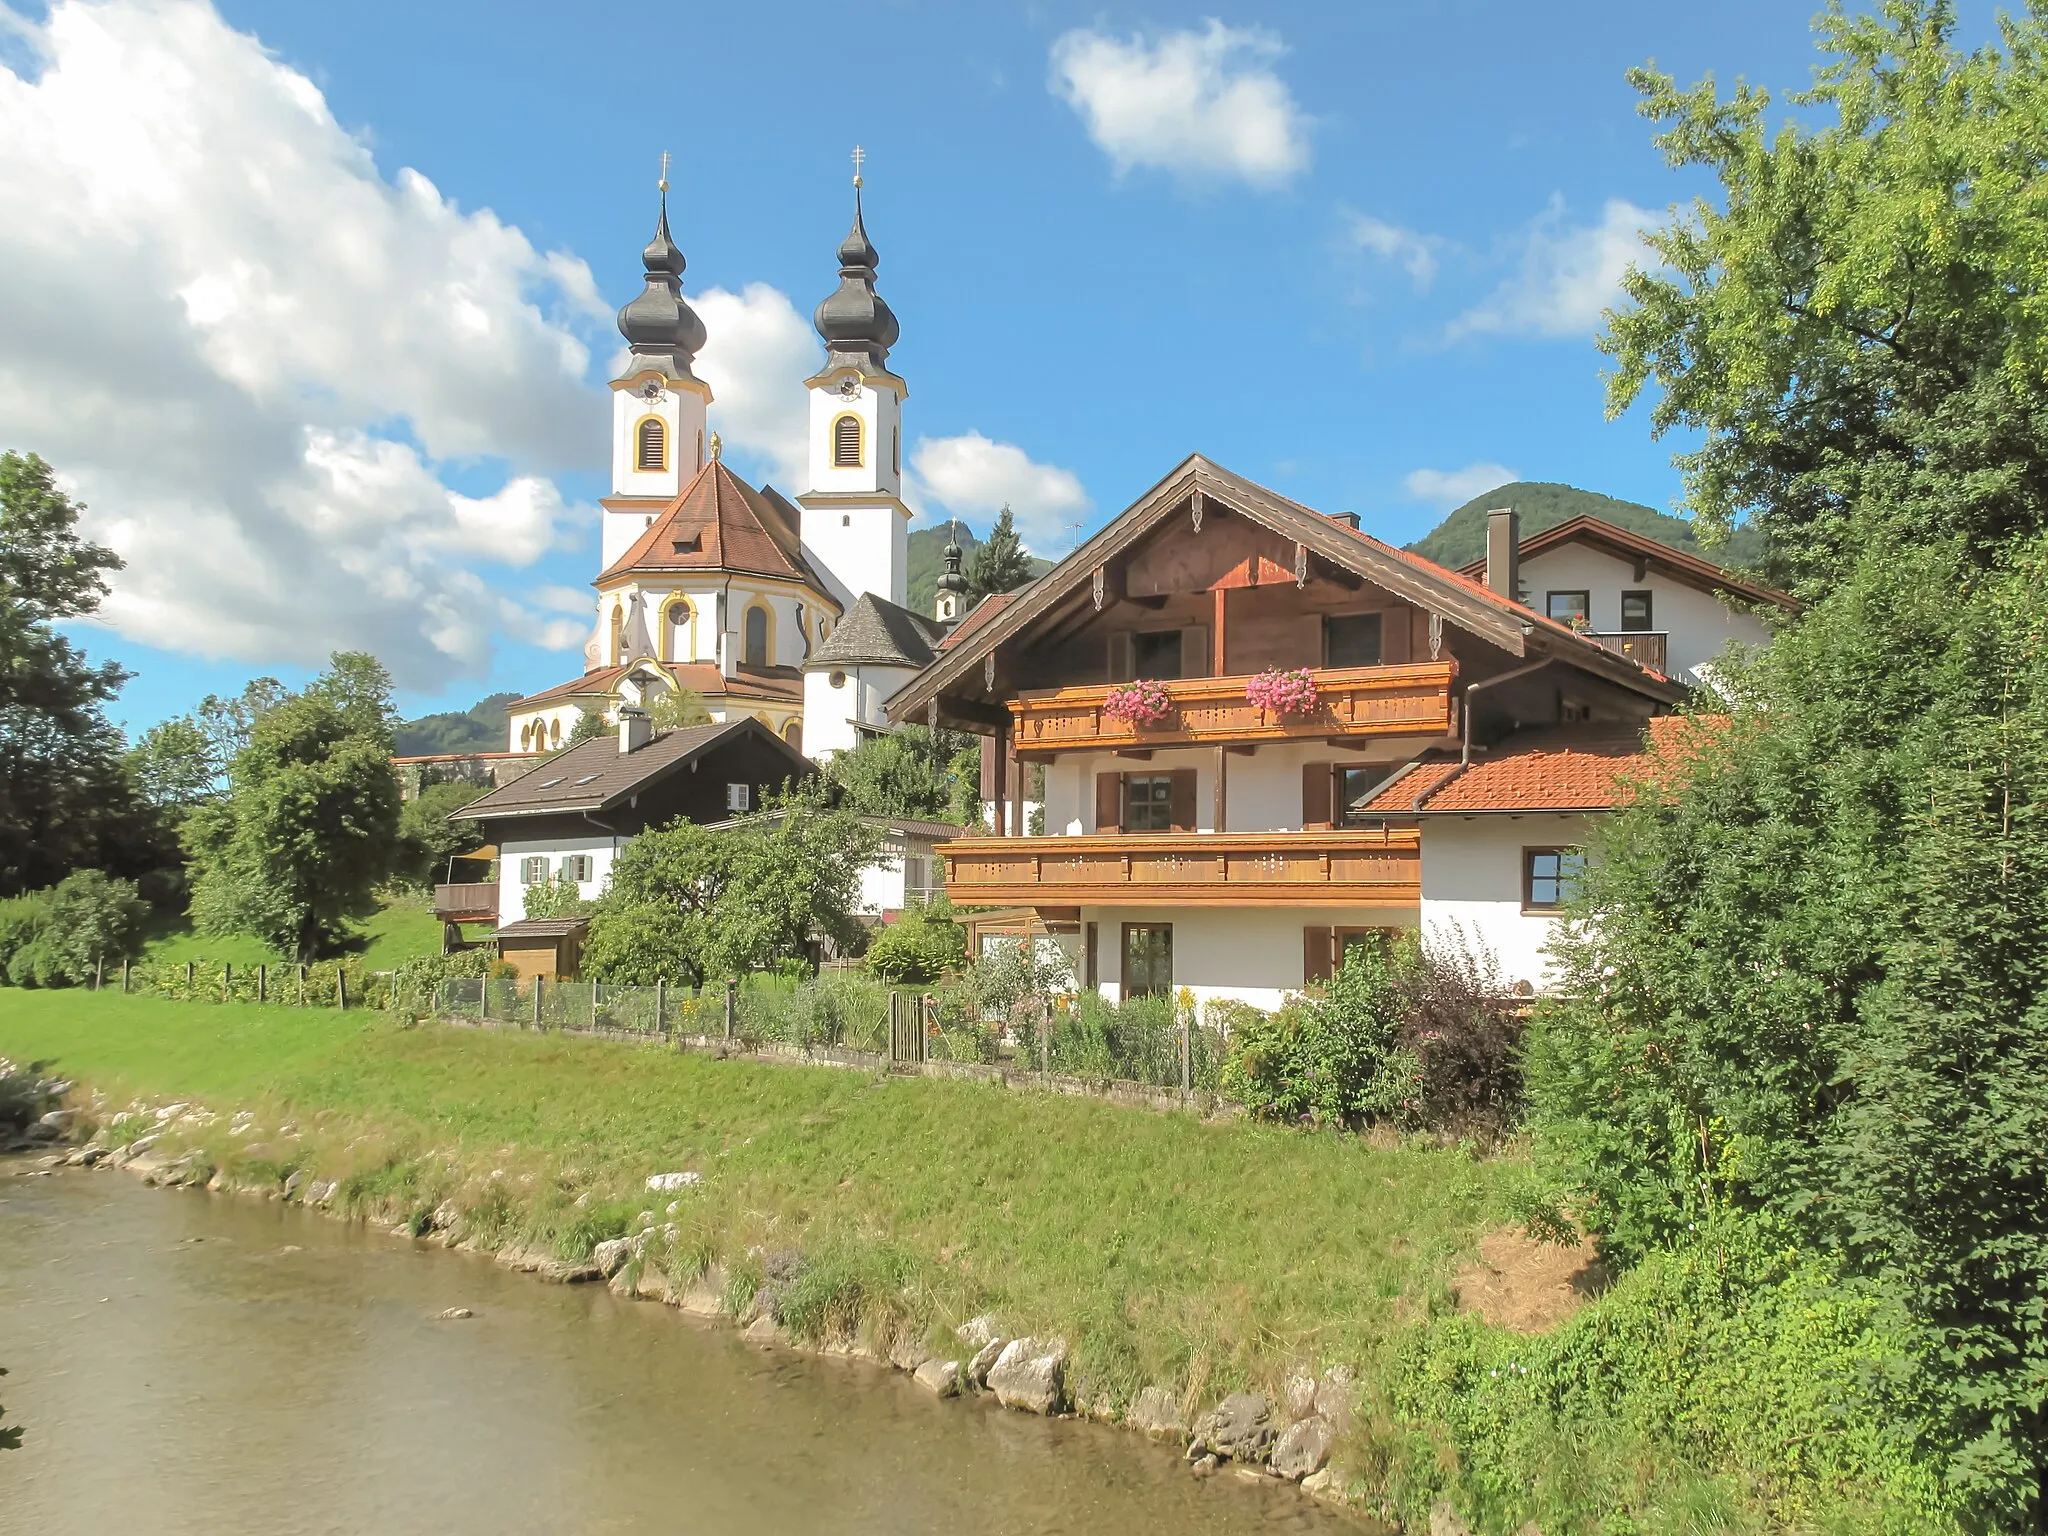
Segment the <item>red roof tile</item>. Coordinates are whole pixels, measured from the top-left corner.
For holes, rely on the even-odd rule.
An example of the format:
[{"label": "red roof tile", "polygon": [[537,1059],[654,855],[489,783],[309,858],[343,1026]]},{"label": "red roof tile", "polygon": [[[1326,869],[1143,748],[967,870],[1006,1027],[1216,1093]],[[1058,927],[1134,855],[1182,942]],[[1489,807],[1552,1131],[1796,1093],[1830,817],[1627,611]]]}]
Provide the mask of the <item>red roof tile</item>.
[{"label": "red roof tile", "polygon": [[1670,716],[1650,720],[1646,737],[1590,727],[1548,729],[1516,733],[1464,768],[1455,762],[1424,764],[1391,781],[1363,809],[1379,815],[1512,813],[1605,810],[1626,802],[1634,783],[1653,781],[1691,753],[1690,743],[1702,726],[1713,728],[1719,717]]},{"label": "red roof tile", "polygon": [[729,570],[794,579],[825,590],[801,552],[798,532],[775,499],[748,486],[716,459],[709,461],[624,554],[600,575],[599,582],[636,572]]},{"label": "red roof tile", "polygon": [[991,594],[978,605],[946,635],[937,648],[941,652],[951,649],[974,630],[1001,610],[1014,600],[1015,593]]},{"label": "red roof tile", "polygon": [[[803,695],[802,672],[792,667],[743,669],[734,679],[725,679],[716,665],[705,663],[669,664],[647,662],[634,664],[654,667],[670,676],[678,687],[693,691],[707,698],[756,699],[780,703],[800,703]],[[513,702],[508,708],[513,711],[554,700],[591,695],[608,695],[617,679],[632,668],[625,666],[598,668],[574,679]]]}]

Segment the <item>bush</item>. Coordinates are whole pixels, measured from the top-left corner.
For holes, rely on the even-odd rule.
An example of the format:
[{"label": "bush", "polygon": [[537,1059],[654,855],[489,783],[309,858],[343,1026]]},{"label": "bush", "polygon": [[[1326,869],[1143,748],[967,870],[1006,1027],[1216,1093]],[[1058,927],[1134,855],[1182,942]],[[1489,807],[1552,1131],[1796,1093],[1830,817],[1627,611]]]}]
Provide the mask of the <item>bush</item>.
[{"label": "bush", "polygon": [[1522,1088],[1518,1054],[1522,1012],[1508,993],[1494,954],[1482,944],[1475,948],[1462,929],[1453,924],[1421,945],[1403,945],[1397,955],[1397,1006],[1400,1019],[1377,1097],[1381,1115],[1415,1127],[1494,1139],[1513,1129],[1521,1110]]},{"label": "bush", "polygon": [[1274,1014],[1240,1018],[1223,1070],[1223,1089],[1256,1116],[1312,1125],[1353,1124],[1384,1108],[1382,1074],[1395,1047],[1401,1005],[1400,972],[1403,959],[1390,944],[1354,945],[1326,987],[1293,996]]},{"label": "bush", "polygon": [[98,870],[79,870],[46,891],[0,902],[0,976],[15,986],[57,987],[90,983],[99,964],[112,969],[140,954],[143,924],[148,910],[132,882],[110,878]]},{"label": "bush", "polygon": [[966,964],[966,932],[951,920],[950,907],[940,902],[928,908],[906,910],[898,921],[882,929],[870,941],[866,956],[868,970],[892,982],[920,984],[932,982]]}]

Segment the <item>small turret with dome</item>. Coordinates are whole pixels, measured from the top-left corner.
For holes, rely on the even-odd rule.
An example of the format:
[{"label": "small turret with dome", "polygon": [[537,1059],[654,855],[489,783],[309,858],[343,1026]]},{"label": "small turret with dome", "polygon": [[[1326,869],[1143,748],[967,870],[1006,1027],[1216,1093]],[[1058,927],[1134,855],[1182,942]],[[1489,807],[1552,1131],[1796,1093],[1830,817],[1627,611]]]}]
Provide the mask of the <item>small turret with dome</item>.
[{"label": "small turret with dome", "polygon": [[653,367],[674,380],[696,382],[692,366],[708,335],[701,319],[681,295],[681,279],[687,262],[671,236],[666,201],[667,180],[662,178],[657,231],[643,252],[644,290],[618,311],[618,326],[632,353],[621,376],[632,376]]},{"label": "small turret with dome", "polygon": [[962,571],[963,551],[957,540],[957,524],[949,524],[949,540],[944,549],[944,569],[937,579],[934,616],[941,623],[952,626],[965,616],[970,587]]},{"label": "small turret with dome", "polygon": [[900,336],[898,320],[874,287],[879,258],[865,230],[862,197],[863,179],[857,172],[853,180],[856,195],[853,225],[837,251],[840,270],[839,286],[814,311],[814,326],[827,347],[826,371],[848,363],[867,375],[888,376],[887,355]]}]

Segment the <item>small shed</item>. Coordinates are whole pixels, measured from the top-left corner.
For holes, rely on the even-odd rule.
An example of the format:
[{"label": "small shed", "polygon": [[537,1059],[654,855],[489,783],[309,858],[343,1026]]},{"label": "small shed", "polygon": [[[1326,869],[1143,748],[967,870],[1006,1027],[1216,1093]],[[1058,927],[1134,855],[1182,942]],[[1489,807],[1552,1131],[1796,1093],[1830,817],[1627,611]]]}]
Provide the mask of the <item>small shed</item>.
[{"label": "small shed", "polygon": [[589,920],[585,917],[528,918],[499,928],[496,936],[500,959],[512,965],[522,981],[538,977],[549,980],[574,979],[579,972],[582,942]]}]

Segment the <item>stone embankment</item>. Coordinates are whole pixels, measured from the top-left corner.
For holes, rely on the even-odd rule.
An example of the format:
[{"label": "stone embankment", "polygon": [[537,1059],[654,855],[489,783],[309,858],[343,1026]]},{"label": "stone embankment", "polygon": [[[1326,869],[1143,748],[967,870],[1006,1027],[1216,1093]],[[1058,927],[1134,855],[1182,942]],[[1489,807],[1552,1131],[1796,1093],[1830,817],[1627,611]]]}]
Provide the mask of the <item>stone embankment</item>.
[{"label": "stone embankment", "polygon": [[[1017,1334],[994,1315],[976,1316],[954,1330],[952,1348],[936,1351],[905,1325],[879,1335],[873,1329],[820,1340],[802,1338],[788,1325],[789,1305],[805,1273],[805,1258],[794,1249],[748,1254],[751,1293],[724,1266],[693,1263],[678,1249],[679,1225],[649,1210],[640,1212],[634,1230],[573,1259],[516,1245],[490,1246],[452,1199],[420,1212],[391,1201],[346,1199],[342,1182],[295,1170],[271,1183],[232,1178],[191,1142],[219,1131],[221,1116],[197,1104],[134,1105],[115,1114],[96,1093],[89,1108],[51,1107],[74,1092],[72,1083],[55,1080],[28,1082],[0,1060],[0,1152],[37,1153],[29,1177],[68,1167],[123,1170],[159,1187],[191,1187],[277,1200],[385,1226],[396,1234],[491,1256],[498,1265],[556,1283],[604,1283],[620,1295],[664,1303],[693,1316],[737,1326],[749,1342],[865,1360],[906,1373],[918,1386],[940,1398],[985,1397],[1020,1413],[1081,1416],[1182,1446],[1193,1474],[1289,1481],[1328,1503],[1349,1503],[1349,1479],[1329,1463],[1354,1410],[1353,1375],[1344,1367],[1296,1370],[1274,1396],[1236,1392],[1205,1408],[1174,1387],[1151,1384],[1122,1404],[1074,1374],[1064,1337]],[[700,1180],[691,1173],[649,1177],[648,1191],[679,1195],[665,1210],[673,1218]],[[230,1117],[225,1134],[234,1139],[262,1134],[248,1110]],[[287,1123],[266,1134],[295,1142],[298,1128]],[[458,1307],[441,1315],[449,1320],[470,1316]],[[1433,1527],[1456,1518],[1442,1509]]]}]

